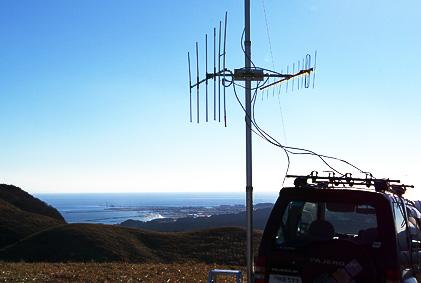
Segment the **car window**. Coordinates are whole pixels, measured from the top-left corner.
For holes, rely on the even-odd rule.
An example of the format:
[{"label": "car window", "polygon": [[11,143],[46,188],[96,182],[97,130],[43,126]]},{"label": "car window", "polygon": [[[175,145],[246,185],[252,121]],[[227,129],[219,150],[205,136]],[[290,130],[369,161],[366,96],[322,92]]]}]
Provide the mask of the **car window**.
[{"label": "car window", "polygon": [[377,239],[377,215],[376,210],[373,206],[362,203],[328,202],[294,201],[290,201],[283,212],[282,218],[276,237],[276,243],[278,247],[295,246],[303,246],[315,241],[338,238],[343,239],[349,239],[364,242],[371,243]]},{"label": "car window", "polygon": [[421,247],[421,236],[420,223],[421,215],[419,211],[414,207],[410,206],[407,206],[408,220],[408,225],[410,233],[411,245],[412,249],[419,250]]},{"label": "car window", "polygon": [[403,204],[398,198],[393,201],[394,213],[396,231],[397,235],[397,239],[400,250],[405,251],[409,250],[408,244],[407,231],[406,233],[407,224],[405,220],[405,214],[403,206]]}]

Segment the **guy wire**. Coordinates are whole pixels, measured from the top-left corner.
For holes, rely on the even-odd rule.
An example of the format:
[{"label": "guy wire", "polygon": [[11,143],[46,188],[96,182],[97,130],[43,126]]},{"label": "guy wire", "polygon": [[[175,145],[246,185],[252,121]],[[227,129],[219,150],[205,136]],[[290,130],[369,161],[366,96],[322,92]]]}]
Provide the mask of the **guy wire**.
[{"label": "guy wire", "polygon": [[[270,56],[272,60],[272,66],[274,70],[276,70],[275,65],[275,61],[273,58],[272,48],[272,44],[270,40],[270,35],[268,22],[266,14],[266,11],[265,0],[262,0],[263,10],[264,16],[265,14],[266,31],[268,36],[269,48],[270,52]],[[278,92],[278,97],[279,111],[281,114],[282,128],[284,135],[285,140],[285,144],[287,144],[286,140],[287,140],[285,128],[284,117],[283,112],[282,114],[281,100]],[[273,94],[275,95],[275,89],[272,91],[274,92]],[[280,93],[280,88],[279,91]]]}]

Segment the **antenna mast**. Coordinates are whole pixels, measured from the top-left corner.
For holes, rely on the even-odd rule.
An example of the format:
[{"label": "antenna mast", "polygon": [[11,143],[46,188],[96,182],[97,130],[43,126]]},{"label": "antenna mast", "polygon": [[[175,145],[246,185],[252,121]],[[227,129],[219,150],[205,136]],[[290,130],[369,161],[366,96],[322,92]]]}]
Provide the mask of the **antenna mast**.
[{"label": "antenna mast", "polygon": [[[293,74],[288,74],[289,65],[287,68],[287,74],[283,74],[276,72],[252,66],[251,53],[250,26],[250,0],[245,0],[244,9],[245,22],[244,39],[245,67],[232,71],[226,68],[225,64],[226,52],[226,40],[227,12],[225,15],[225,25],[223,39],[223,50],[221,54],[222,34],[222,22],[219,23],[219,42],[217,43],[217,39],[216,28],[214,28],[214,64],[213,73],[208,73],[207,68],[207,34],[205,38],[205,49],[206,59],[205,68],[206,70],[204,79],[200,80],[199,75],[199,48],[196,41],[196,66],[197,74],[196,83],[192,83],[192,77],[190,63],[190,52],[188,54],[190,96],[190,122],[192,122],[192,89],[197,87],[197,121],[199,124],[199,84],[206,83],[206,122],[208,122],[208,80],[214,80],[213,88],[214,94],[214,121],[218,115],[218,121],[221,122],[221,82],[223,87],[223,111],[225,128],[227,126],[225,92],[225,88],[232,85],[236,85],[235,81],[244,81],[245,85],[245,105],[246,143],[246,214],[247,236],[247,279],[249,283],[254,282],[253,243],[253,197],[252,174],[252,128],[253,124],[252,117],[252,81],[259,82],[254,90],[259,90],[263,91],[270,87],[277,87],[286,81],[286,91],[288,91],[288,80],[298,78],[297,82],[299,90],[299,77],[301,77],[302,88],[309,88],[310,84],[310,73],[314,72],[315,66],[310,68],[311,60],[311,56],[307,54],[305,60],[303,59],[301,67],[298,61],[298,71],[295,74],[295,62],[293,66]],[[275,78],[274,82],[268,84],[268,78]],[[218,91],[216,91],[216,80],[218,80]],[[218,113],[216,113],[216,107],[218,107]],[[314,86],[314,76],[313,78],[313,88]],[[221,67],[221,59],[222,61],[222,70]]]},{"label": "antenna mast", "polygon": [[[251,126],[252,128],[251,119],[251,77],[246,76],[245,81],[246,85],[245,90],[246,118],[246,207],[247,245],[247,277],[248,282],[254,282],[253,277],[254,273],[253,271],[254,267],[253,260],[253,198],[252,175],[252,143]],[[245,0],[245,40],[244,44],[245,48],[245,69],[246,71],[251,69],[251,51],[250,28],[250,0]]]}]

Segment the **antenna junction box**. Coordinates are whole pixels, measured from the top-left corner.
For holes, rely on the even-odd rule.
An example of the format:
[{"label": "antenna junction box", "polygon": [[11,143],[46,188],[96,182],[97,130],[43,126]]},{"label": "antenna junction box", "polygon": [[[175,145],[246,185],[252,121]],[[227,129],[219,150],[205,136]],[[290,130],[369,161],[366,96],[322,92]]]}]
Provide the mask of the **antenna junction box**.
[{"label": "antenna junction box", "polygon": [[242,68],[240,69],[235,69],[234,72],[234,79],[237,80],[243,81],[247,80],[256,81],[263,81],[264,77],[264,75],[263,70],[258,69]]}]

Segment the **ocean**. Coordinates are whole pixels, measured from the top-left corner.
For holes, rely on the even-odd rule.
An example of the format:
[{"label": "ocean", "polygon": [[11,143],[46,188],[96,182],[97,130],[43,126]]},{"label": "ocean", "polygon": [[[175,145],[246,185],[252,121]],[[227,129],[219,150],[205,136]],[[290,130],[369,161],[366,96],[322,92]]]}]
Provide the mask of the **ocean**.
[{"label": "ocean", "polygon": [[[196,210],[200,211],[204,208],[209,208],[221,206],[238,206],[245,205],[245,193],[234,193],[72,193],[50,194],[35,194],[34,196],[57,209],[62,215],[68,223],[91,223],[118,224],[129,219],[147,221],[158,218],[166,217],[174,211],[180,212],[185,210],[190,212]],[[278,192],[269,193],[254,193],[253,198],[253,204],[264,203],[274,203],[277,198]]]}]

